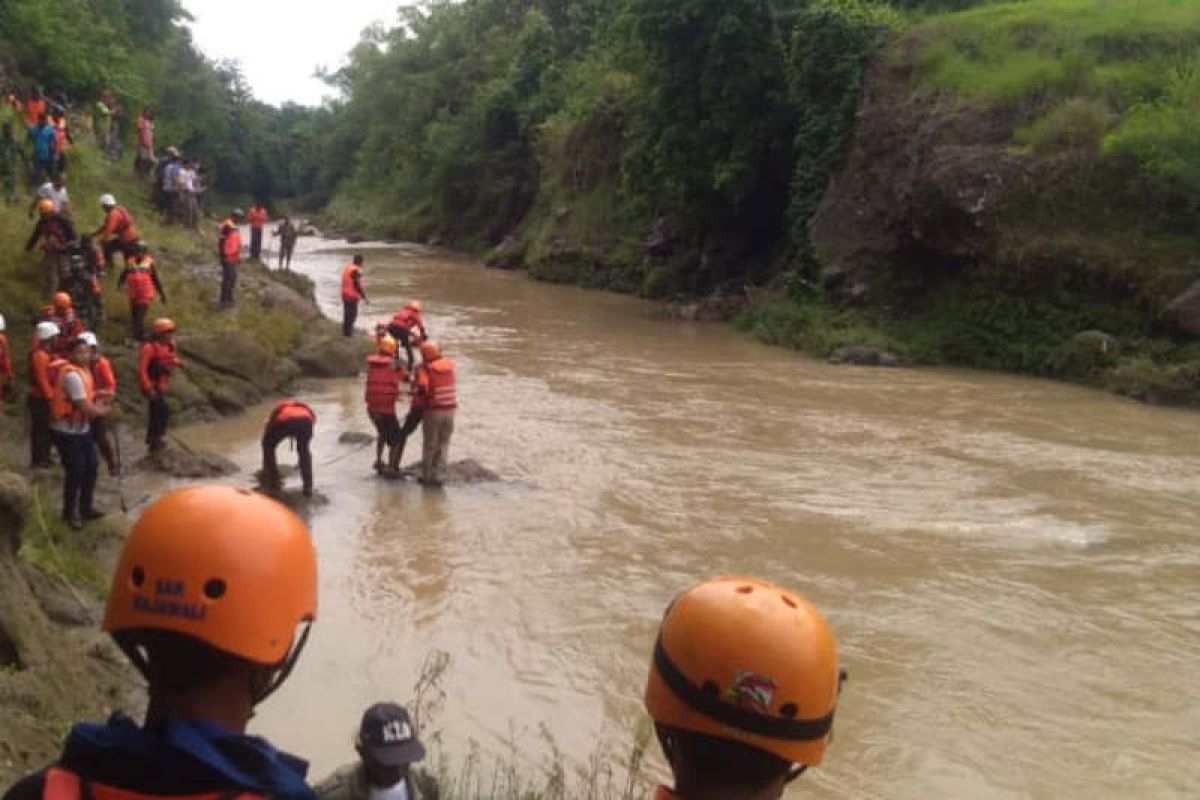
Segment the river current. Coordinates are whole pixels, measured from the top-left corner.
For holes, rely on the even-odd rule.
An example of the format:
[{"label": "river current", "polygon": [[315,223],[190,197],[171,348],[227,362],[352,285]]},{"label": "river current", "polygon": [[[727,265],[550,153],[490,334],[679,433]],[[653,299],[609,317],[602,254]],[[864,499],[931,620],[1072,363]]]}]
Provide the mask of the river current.
[{"label": "river current", "polygon": [[[342,431],[370,431],[359,380],[329,381],[305,397],[320,414],[314,446],[317,488],[331,500],[309,515],[320,562],[320,619],[295,674],[252,724],[280,746],[311,759],[315,778],[353,757],[352,738],[362,708],[379,699],[406,700],[430,652],[448,652],[444,706],[435,722],[445,752],[461,757],[470,746],[537,768],[547,754],[547,732],[571,763],[582,764],[602,741],[620,751],[643,716],[640,700],[656,623],[673,594],[701,578],[729,572],[766,576],[808,595],[828,614],[850,676],[825,764],[796,782],[789,798],[1157,798],[1195,796],[1200,789],[1200,414],[1149,407],[1069,385],[973,372],[835,367],[748,341],[725,326],[667,322],[639,299],[538,283],[429,248],[303,240],[292,267],[316,279],[324,311],[340,317],[337,273],[352,251],[366,255],[364,331],[415,296],[424,303],[431,330],[459,365],[460,405],[450,459],[475,458],[503,480],[431,492],[374,477],[371,452],[337,442]],[[264,407],[243,417],[184,431],[187,441],[226,453],[249,472],[257,466]],[[415,434],[405,461],[420,457],[420,435]]]}]

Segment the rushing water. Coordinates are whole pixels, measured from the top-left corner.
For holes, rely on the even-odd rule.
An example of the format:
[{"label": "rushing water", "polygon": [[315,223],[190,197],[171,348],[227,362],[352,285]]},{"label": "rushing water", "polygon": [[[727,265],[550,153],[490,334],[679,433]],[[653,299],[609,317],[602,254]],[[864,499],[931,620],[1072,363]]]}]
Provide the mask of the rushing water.
[{"label": "rushing water", "polygon": [[[697,579],[730,571],[771,577],[812,597],[828,614],[850,674],[827,763],[795,784],[794,796],[837,798],[1146,798],[1195,796],[1200,789],[1200,535],[1200,417],[1054,383],[958,371],[881,371],[830,366],[752,343],[722,326],[668,323],[638,300],[534,282],[419,247],[367,247],[365,327],[415,295],[425,303],[432,330],[460,365],[460,410],[450,456],[474,458],[504,476],[501,484],[449,487],[442,494],[378,480],[371,470],[373,452],[336,443],[341,431],[369,431],[358,380],[329,382],[310,399],[321,417],[315,442],[318,490],[331,497],[311,518],[321,569],[320,617],[306,655],[285,689],[265,706],[254,726],[284,747],[310,757],[317,775],[352,758],[351,737],[362,708],[380,698],[406,699],[428,652],[451,654],[441,727],[450,750],[462,754],[471,740],[489,752],[506,752],[513,741],[534,765],[545,751],[543,725],[571,759],[584,759],[600,740],[627,741],[641,716],[640,695],[656,622],[671,596]],[[187,432],[192,441],[227,451],[248,469],[255,467],[262,413]],[[304,239],[294,267],[317,279],[322,307],[339,314],[337,272],[348,250]],[[419,455],[419,433],[411,441],[407,461]]]}]

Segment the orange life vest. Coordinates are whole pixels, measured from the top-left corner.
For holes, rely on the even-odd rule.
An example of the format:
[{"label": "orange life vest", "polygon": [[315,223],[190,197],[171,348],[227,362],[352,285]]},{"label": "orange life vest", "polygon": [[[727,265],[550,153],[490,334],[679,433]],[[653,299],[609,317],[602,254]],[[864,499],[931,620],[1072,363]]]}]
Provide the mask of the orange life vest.
[{"label": "orange life vest", "polygon": [[176,355],[175,346],[161,341],[152,340],[145,342],[142,346],[139,359],[139,382],[143,392],[149,393],[153,389],[163,394],[168,388],[171,370],[181,364]]},{"label": "orange life vest", "polygon": [[226,262],[237,264],[240,263],[240,257],[242,244],[240,230],[237,226],[231,224],[226,230],[222,244],[222,255]]},{"label": "orange life vest", "polygon": [[277,423],[287,422],[299,419],[306,420],[311,423],[316,423],[316,414],[309,406],[301,402],[293,400],[286,400],[278,403],[274,408],[268,420],[267,426]]},{"label": "orange life vest", "polygon": [[6,334],[0,333],[0,378],[9,378],[13,377],[13,372],[9,352]]},{"label": "orange life vest", "polygon": [[125,242],[136,242],[140,237],[133,223],[132,218],[128,211],[122,207],[116,206],[110,211],[106,226],[107,232],[115,236],[119,236]]},{"label": "orange life vest", "polygon": [[94,401],[95,396],[94,383],[90,371],[71,362],[65,361],[57,361],[51,364],[51,370],[55,372],[53,393],[50,411],[51,419],[56,421],[67,420],[74,422],[81,422],[86,420],[85,416],[77,410],[74,403],[66,395],[64,386],[67,375],[74,373],[79,375],[84,384],[86,398],[89,403]]},{"label": "orange life vest", "polygon": [[409,330],[416,328],[423,328],[423,319],[421,313],[409,308],[406,308],[394,315],[391,324]]},{"label": "orange life vest", "polygon": [[[148,794],[110,786],[81,778],[78,774],[60,767],[52,767],[46,771],[41,800],[166,800],[166,796]],[[184,795],[170,795],[170,800],[267,800],[261,794],[233,791],[200,793]]]},{"label": "orange life vest", "polygon": [[253,206],[248,213],[248,220],[251,227],[256,228],[262,228],[267,221],[268,217],[267,211],[264,207],[258,206]]},{"label": "orange life vest", "polygon": [[91,366],[94,390],[96,397],[114,397],[116,392],[116,381],[111,362],[104,356],[100,356]]},{"label": "orange life vest", "polygon": [[53,383],[50,376],[50,367],[54,360],[51,354],[41,347],[36,346],[30,353],[28,364],[29,393],[32,397],[49,400],[53,395]]},{"label": "orange life vest", "polygon": [[430,411],[452,412],[457,408],[456,392],[455,363],[450,359],[442,357],[427,365],[428,387],[428,395],[425,408]]},{"label": "orange life vest", "polygon": [[341,295],[343,300],[360,300],[361,296],[355,284],[355,276],[361,276],[361,268],[352,262],[345,265],[342,270],[341,277]]},{"label": "orange life vest", "polygon": [[395,414],[395,405],[401,393],[401,382],[405,376],[404,367],[396,367],[391,357],[379,354],[367,357],[367,370],[365,398],[368,414]]},{"label": "orange life vest", "polygon": [[137,306],[150,306],[155,296],[155,291],[151,269],[154,263],[152,258],[146,257],[143,261],[132,263],[126,276],[126,293],[131,304]]}]

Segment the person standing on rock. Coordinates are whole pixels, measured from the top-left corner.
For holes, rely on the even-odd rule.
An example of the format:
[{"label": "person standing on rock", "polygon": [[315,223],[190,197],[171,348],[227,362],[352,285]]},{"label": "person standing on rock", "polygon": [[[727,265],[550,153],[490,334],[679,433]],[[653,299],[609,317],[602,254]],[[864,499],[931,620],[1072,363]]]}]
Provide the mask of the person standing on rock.
[{"label": "person standing on rock", "polygon": [[370,304],[362,285],[362,268],[365,260],[361,254],[356,254],[350,263],[344,265],[341,274],[341,296],[343,307],[343,337],[350,338],[353,334],[354,325],[357,318],[359,301]]},{"label": "person standing on rock", "polygon": [[674,779],[674,788],[659,787],[654,800],[778,800],[788,784],[808,768],[820,764],[830,739],[835,710],[845,677],[838,664],[835,639],[819,611],[802,596],[767,581],[753,578],[723,577],[703,582],[682,593],[667,607],[654,648],[643,700]]},{"label": "person standing on rock", "polygon": [[423,485],[436,487],[442,485],[448,460],[448,450],[454,427],[455,414],[457,408],[455,363],[441,354],[440,346],[435,341],[424,341],[420,347],[422,364],[416,368],[414,390],[422,411],[423,454],[421,480]]},{"label": "person standing on rock", "polygon": [[114,712],[104,724],[80,723],[70,729],[62,752],[53,765],[19,781],[4,795],[4,800],[106,800],[162,797],[255,800],[317,800],[305,781],[306,763],[276,750],[266,739],[245,733],[256,708],[286,681],[302,652],[317,611],[317,564],[309,529],[296,515],[274,500],[234,487],[206,485],[185,488],[164,495],[146,508],[127,536],[110,587],[102,628],[144,677],[147,696],[137,703],[147,709],[141,726],[123,712]]},{"label": "person standing on rock", "polygon": [[[91,352],[89,368],[91,373],[94,394],[97,402],[104,402],[115,408],[115,401],[117,386],[115,375],[110,360],[100,352],[99,340],[95,334],[89,331],[82,334],[80,338],[89,345]],[[91,420],[91,433],[97,449],[106,466],[110,476],[117,476],[120,466],[117,461],[113,444],[108,435],[107,418],[99,415]]]},{"label": "person standing on rock", "polygon": [[64,469],[62,518],[71,529],[81,529],[84,522],[100,518],[104,514],[94,508],[94,490],[98,469],[96,445],[92,437],[91,420],[111,414],[111,400],[96,398],[91,369],[92,349],[87,339],[80,335],[70,341],[68,361],[56,361],[52,368],[56,371],[50,411],[50,426],[54,442]]},{"label": "person standing on rock", "polygon": [[54,321],[40,321],[35,328],[36,345],[30,352],[28,363],[28,383],[27,404],[30,414],[30,466],[34,469],[52,467],[51,453],[52,441],[50,429],[50,403],[54,393],[54,386],[51,376],[51,365],[55,360],[53,352],[59,337],[59,327]]},{"label": "person standing on rock", "polygon": [[[368,414],[377,432],[374,470],[385,477],[394,479],[400,477],[400,464],[407,435],[403,433],[394,407],[402,392],[402,386],[408,379],[408,371],[397,361],[398,345],[390,336],[384,336],[378,343],[378,353],[367,357],[365,397]],[[388,460],[385,467],[382,457],[385,446],[388,450]]]},{"label": "person standing on rock", "polygon": [[266,207],[261,202],[257,202],[250,208],[247,216],[250,230],[250,244],[249,257],[256,260],[260,259],[262,247],[263,229],[268,220],[269,215]]},{"label": "person standing on rock", "polygon": [[178,357],[175,341],[176,327],[170,319],[161,318],[153,322],[151,338],[142,344],[139,355],[138,374],[141,391],[148,401],[148,417],[146,443],[151,454],[161,451],[165,446],[164,438],[169,425],[170,411],[166,398],[171,371],[184,365]]},{"label": "person standing on rock", "polygon": [[240,208],[235,208],[227,218],[220,223],[218,230],[218,252],[222,269],[219,301],[220,307],[227,308],[234,306],[234,294],[236,286],[238,269],[240,264],[242,243],[239,225],[244,215]]},{"label": "person standing on rock", "polygon": [[147,312],[157,293],[162,299],[163,303],[167,304],[167,297],[154,265],[154,259],[148,255],[146,245],[140,241],[133,247],[134,255],[132,261],[128,262],[118,277],[117,288],[125,287],[130,306],[130,328],[132,339],[136,344],[144,339],[144,325]]},{"label": "person standing on rock", "polygon": [[282,482],[276,459],[276,449],[281,442],[290,438],[295,442],[302,479],[303,494],[310,499],[313,495],[313,469],[310,445],[316,421],[316,414],[309,406],[296,400],[284,400],[275,406],[265,426],[261,441],[263,460],[260,482],[264,490],[275,494],[282,490]]}]

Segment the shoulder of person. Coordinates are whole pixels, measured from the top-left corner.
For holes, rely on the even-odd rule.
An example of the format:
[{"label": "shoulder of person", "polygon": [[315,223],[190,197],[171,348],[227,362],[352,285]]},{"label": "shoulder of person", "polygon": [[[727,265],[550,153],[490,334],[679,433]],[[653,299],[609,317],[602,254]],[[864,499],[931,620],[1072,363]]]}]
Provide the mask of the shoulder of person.
[{"label": "shoulder of person", "polygon": [[11,786],[3,795],[3,800],[41,800],[44,791],[45,781],[45,770],[24,777]]},{"label": "shoulder of person", "polygon": [[356,800],[353,796],[357,775],[361,767],[360,762],[354,762],[340,767],[313,787],[314,792],[320,800]]}]

